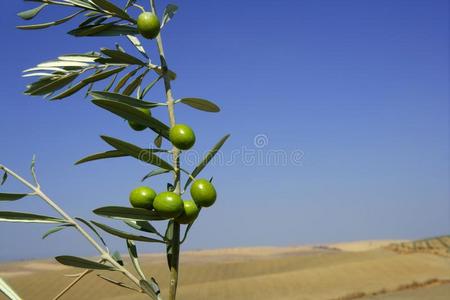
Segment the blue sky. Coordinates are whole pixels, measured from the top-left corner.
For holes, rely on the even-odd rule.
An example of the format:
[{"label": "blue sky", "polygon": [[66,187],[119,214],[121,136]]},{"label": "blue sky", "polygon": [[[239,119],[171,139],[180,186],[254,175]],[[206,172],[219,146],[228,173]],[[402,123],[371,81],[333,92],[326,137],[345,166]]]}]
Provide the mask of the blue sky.
[{"label": "blue sky", "polygon": [[[287,245],[368,239],[404,238],[411,239],[449,233],[449,147],[448,0],[380,0],[224,1],[197,0],[173,2],[180,6],[179,12],[163,31],[168,62],[179,76],[173,84],[175,97],[201,97],[213,100],[223,108],[221,114],[208,114],[177,105],[177,121],[191,125],[197,133],[196,149],[202,154],[227,132],[233,135],[222,151],[227,163],[216,162],[204,171],[203,177],[213,176],[220,196],[215,206],[204,211],[193,228],[185,249],[262,245]],[[28,81],[20,77],[22,70],[64,53],[83,52],[112,46],[118,41],[132,51],[124,38],[74,38],[64,34],[78,22],[40,31],[18,31],[14,27],[22,22],[15,14],[33,5],[17,1],[1,1],[0,31],[2,38],[0,79],[2,141],[0,149],[0,162],[26,176],[32,155],[37,154],[38,172],[43,189],[73,215],[99,219],[89,211],[103,205],[127,205],[128,192],[139,184],[140,178],[151,169],[132,159],[119,159],[74,166],[73,162],[88,154],[109,149],[98,136],[105,133],[146,147],[153,138],[151,131],[134,133],[118,118],[96,107],[79,95],[63,101],[50,103],[38,97],[29,97],[21,94]],[[49,226],[1,223],[0,238],[6,242],[0,249],[0,259],[16,259],[67,254],[83,255],[96,253],[78,235],[67,230],[42,241],[40,236]],[[1,203],[1,210],[17,210],[47,214],[53,213],[36,198],[28,198],[14,203]],[[261,155],[265,157],[274,153],[299,154],[300,160],[284,163],[253,163],[244,156]],[[48,9],[35,20],[52,20],[64,15],[65,11]],[[149,95],[148,100],[163,100],[163,87],[159,84]],[[21,187],[10,179],[2,191],[21,191]],[[161,191],[167,180],[157,179],[146,183]],[[117,239],[108,236],[112,248],[125,249]],[[141,245],[143,251],[163,251],[156,245]],[[254,145],[255,136],[262,136],[265,143],[260,149]],[[153,114],[167,122],[167,113],[160,109]],[[154,44],[147,42],[152,58],[157,61]],[[168,1],[158,1],[161,12]]]}]

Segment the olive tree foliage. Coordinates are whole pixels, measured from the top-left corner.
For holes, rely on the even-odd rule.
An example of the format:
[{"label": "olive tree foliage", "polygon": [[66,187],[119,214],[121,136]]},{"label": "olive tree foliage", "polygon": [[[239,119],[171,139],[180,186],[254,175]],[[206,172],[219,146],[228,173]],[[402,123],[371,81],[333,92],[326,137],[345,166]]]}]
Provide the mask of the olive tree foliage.
[{"label": "olive tree foliage", "polygon": [[[172,144],[169,137],[170,129],[175,126],[175,107],[180,103],[205,112],[220,112],[219,106],[210,101],[196,97],[174,98],[171,84],[177,77],[175,71],[169,68],[164,51],[162,36],[165,27],[174,17],[178,7],[173,4],[168,4],[159,16],[154,0],[147,1],[133,0],[123,1],[103,0],[24,0],[34,7],[17,14],[26,22],[16,27],[22,30],[42,30],[65,23],[76,23],[74,28],[68,32],[70,36],[92,38],[108,37],[117,39],[113,47],[96,49],[83,53],[63,54],[25,70],[23,76],[34,80],[26,87],[25,94],[42,97],[50,101],[59,101],[71,98],[88,97],[93,105],[126,120],[147,128],[154,147],[150,148],[138,146],[111,136],[100,136],[107,148],[78,160],[76,165],[99,160],[131,157],[149,164],[149,173],[142,176],[142,182],[156,176],[169,176],[169,183],[164,188],[181,196],[220,149],[230,135],[226,135],[217,142],[193,171],[182,169],[180,162],[182,151]],[[96,277],[115,285],[148,295],[151,299],[163,299],[157,280],[140,267],[137,242],[163,245],[167,254],[167,262],[170,273],[169,299],[176,299],[180,246],[186,239],[193,222],[184,226],[175,219],[166,217],[152,209],[130,207],[106,206],[95,209],[94,214],[117,221],[128,226],[129,230],[125,231],[102,223],[71,216],[44,192],[38,181],[34,157],[30,168],[32,179],[28,180],[0,163],[0,185],[4,185],[9,177],[19,181],[28,191],[21,193],[0,192],[0,201],[18,201],[24,198],[34,196],[46,202],[56,212],[55,216],[40,215],[30,212],[0,211],[0,221],[49,224],[53,227],[43,234],[43,238],[63,230],[76,230],[100,253],[97,261],[71,255],[56,256],[56,260],[62,264],[85,270],[76,275],[74,281],[54,298],[59,299],[85,276],[98,270],[122,273],[124,282],[108,278],[103,272]],[[145,42],[157,44],[158,53],[147,53],[138,29],[137,15],[148,10],[159,17],[161,33],[154,39]],[[105,233],[121,239],[128,250],[131,266],[125,265],[119,253],[110,251],[103,237]],[[164,87],[163,101],[146,101],[147,93],[159,84]],[[142,109],[167,109],[169,122],[155,118],[150,114],[146,114]],[[50,7],[60,7],[61,17],[56,20],[34,21],[38,19],[46,19],[45,12]],[[17,295],[3,280],[0,290],[11,299],[18,299]],[[152,222],[165,222],[165,232],[159,232]],[[164,144],[171,145],[171,149],[163,148]],[[187,178],[183,186],[181,178]],[[151,57],[155,57],[157,62],[152,62]],[[163,155],[172,160],[167,162]]]}]

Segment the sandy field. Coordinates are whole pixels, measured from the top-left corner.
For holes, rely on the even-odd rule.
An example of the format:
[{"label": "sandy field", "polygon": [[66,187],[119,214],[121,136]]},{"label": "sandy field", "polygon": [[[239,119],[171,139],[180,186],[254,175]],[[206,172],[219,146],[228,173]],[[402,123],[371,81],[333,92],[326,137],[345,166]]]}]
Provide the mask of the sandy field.
[{"label": "sandy field", "polygon": [[[450,237],[439,237],[439,241],[432,239],[412,242],[387,240],[381,241],[365,241],[296,247],[262,247],[207,250],[184,252],[181,257],[181,266],[179,296],[179,300],[212,300],[216,299],[239,300],[283,299],[340,300],[362,299],[379,300],[421,299],[436,300],[447,299],[450,294],[450,259],[449,254]],[[0,265],[0,277],[9,283],[23,299],[52,299],[74,279],[63,274],[74,274],[83,270],[63,266],[51,260],[46,260],[4,263]],[[106,271],[91,273],[60,299],[102,299],[119,300],[150,299],[143,295],[131,290],[118,287],[101,279],[98,274],[127,283],[127,279],[119,274]],[[165,297],[167,291],[168,277],[165,257],[161,254],[141,255],[143,269],[148,275],[157,278]],[[125,264],[131,267],[129,261],[125,260]]]}]

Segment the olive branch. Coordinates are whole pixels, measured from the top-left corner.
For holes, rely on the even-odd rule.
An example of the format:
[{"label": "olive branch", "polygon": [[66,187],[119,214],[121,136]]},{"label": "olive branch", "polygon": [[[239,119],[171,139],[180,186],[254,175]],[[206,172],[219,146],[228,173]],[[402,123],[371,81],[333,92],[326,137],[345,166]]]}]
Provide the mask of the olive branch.
[{"label": "olive branch", "polygon": [[[173,4],[168,4],[159,19],[154,0],[149,1],[150,12],[146,12],[144,5],[135,0],[124,1],[122,6],[107,0],[32,0],[41,4],[36,7],[22,12],[17,15],[27,21],[32,20],[49,6],[60,6],[74,11],[60,19],[16,27],[23,30],[37,30],[59,25],[78,18],[84,18],[76,27],[67,33],[75,37],[125,37],[136,53],[135,55],[116,42],[114,48],[104,48],[84,53],[64,54],[22,72],[25,78],[37,78],[26,87],[25,94],[42,97],[51,101],[63,100],[84,90],[85,97],[92,97],[91,103],[129,122],[152,130],[154,148],[144,148],[114,137],[101,136],[102,140],[112,148],[88,155],[77,161],[76,165],[99,160],[124,157],[131,157],[156,167],[143,177],[142,181],[165,174],[172,174],[174,180],[166,185],[168,191],[181,197],[192,182],[191,194],[195,200],[192,187],[197,184],[212,186],[208,180],[196,180],[198,176],[224,144],[230,135],[226,135],[217,142],[192,172],[181,168],[182,149],[186,149],[183,143],[178,143],[172,134],[177,126],[174,107],[180,103],[202,111],[219,112],[220,108],[211,101],[196,97],[174,98],[171,83],[178,76],[168,65],[160,32],[174,16],[179,8]],[[44,233],[43,238],[68,228],[76,229],[96,250],[101,257],[96,261],[70,255],[56,256],[56,260],[62,264],[86,270],[74,275],[75,279],[53,299],[58,299],[89,274],[98,269],[121,273],[130,281],[131,285],[98,274],[97,277],[117,286],[143,293],[156,300],[162,300],[159,284],[153,277],[147,276],[140,266],[136,242],[161,244],[165,246],[170,273],[169,300],[176,300],[180,245],[185,241],[201,207],[192,219],[187,219],[184,210],[169,216],[155,206],[146,208],[114,206],[103,206],[92,211],[97,215],[119,221],[134,231],[127,232],[96,221],[90,221],[69,215],[43,191],[37,180],[34,157],[30,167],[33,182],[28,181],[9,168],[0,164],[0,169],[3,173],[0,186],[11,176],[30,191],[23,193],[0,193],[0,201],[16,201],[29,196],[39,197],[57,213],[57,217],[40,215],[28,212],[0,211],[0,221],[53,224],[53,228]],[[98,229],[125,241],[135,275],[125,266],[118,251],[111,253]],[[138,35],[157,41],[159,64],[152,62]],[[164,84],[165,100],[146,100],[147,93],[160,82]],[[154,117],[148,111],[163,107],[167,108],[169,124]],[[166,231],[162,235],[151,223],[158,221],[167,221]],[[212,204],[192,200],[190,205],[208,206]],[[139,24],[141,16],[152,19],[152,23]],[[173,145],[171,150],[163,149],[162,144],[166,141]],[[170,163],[163,158],[164,154],[172,156]],[[182,175],[187,177],[185,185],[181,186]],[[187,225],[181,237],[182,223]],[[136,19],[132,14],[137,12],[142,14]],[[151,32],[145,32],[150,25]],[[183,215],[185,219],[177,217]]]}]

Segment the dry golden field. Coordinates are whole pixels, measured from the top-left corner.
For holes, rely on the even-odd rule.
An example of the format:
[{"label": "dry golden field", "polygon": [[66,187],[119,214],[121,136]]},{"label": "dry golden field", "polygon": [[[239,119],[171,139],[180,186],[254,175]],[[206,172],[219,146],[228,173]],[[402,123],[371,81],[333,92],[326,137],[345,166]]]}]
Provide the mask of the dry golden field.
[{"label": "dry golden field", "polygon": [[[182,254],[179,296],[179,300],[212,300],[217,299],[238,300],[313,299],[340,299],[344,300],[357,299],[383,300],[406,299],[449,299],[450,291],[450,257],[442,254],[449,249],[445,247],[448,237],[440,241],[428,240],[426,244],[433,245],[428,252],[426,247],[414,247],[413,242],[398,241],[392,246],[393,241],[372,241],[337,244],[317,247],[253,248],[223,249],[186,252]],[[50,260],[41,260],[0,264],[0,276],[6,281],[25,299],[51,299],[73,279],[62,276],[80,271],[60,265]],[[117,287],[99,278],[95,272],[90,274],[60,299],[102,299],[121,300],[148,299],[133,291]],[[161,287],[167,286],[167,274],[164,256],[153,254],[141,256],[144,269],[158,279]],[[126,282],[125,278],[103,271],[102,275]],[[400,252],[398,248],[410,250]]]}]

